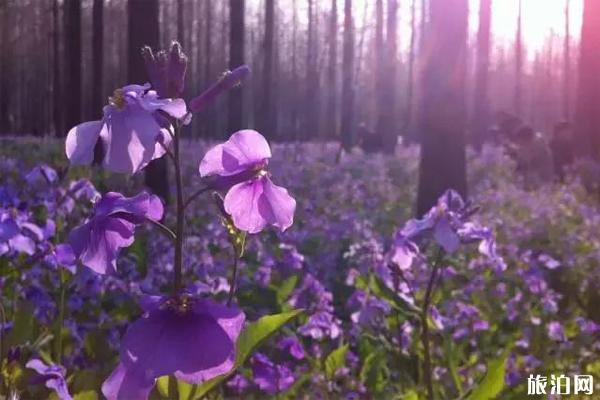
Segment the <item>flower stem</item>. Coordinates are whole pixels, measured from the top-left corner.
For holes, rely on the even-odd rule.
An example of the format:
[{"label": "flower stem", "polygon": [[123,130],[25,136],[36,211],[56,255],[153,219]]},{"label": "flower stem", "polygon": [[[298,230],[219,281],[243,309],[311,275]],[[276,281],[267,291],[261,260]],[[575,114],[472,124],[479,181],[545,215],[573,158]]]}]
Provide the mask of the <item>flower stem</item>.
[{"label": "flower stem", "polygon": [[148,218],[146,218],[146,222],[147,221],[156,227],[164,234],[174,242],[176,241],[177,237],[177,235],[169,228],[167,226],[163,224],[158,221]]},{"label": "flower stem", "polygon": [[437,254],[436,258],[426,289],[421,315],[421,340],[424,351],[423,376],[427,392],[427,399],[432,400],[434,396],[432,378],[432,367],[430,345],[429,325],[428,320],[429,310],[431,303],[437,277],[443,254],[441,250]]},{"label": "flower stem", "polygon": [[6,317],[4,307],[1,301],[0,302],[0,367],[1,369],[3,363],[4,349],[4,331],[6,324]]},{"label": "flower stem", "polygon": [[198,197],[210,189],[211,188],[207,186],[200,189],[194,193],[185,201],[184,205],[184,209],[185,209]]},{"label": "flower stem", "polygon": [[177,196],[176,209],[175,253],[174,264],[174,290],[176,293],[180,291],[182,287],[183,244],[184,220],[184,208],[183,185],[180,160],[180,124],[177,120],[175,123],[175,132],[173,140],[174,144],[174,153],[173,158],[175,171]]},{"label": "flower stem", "polygon": [[64,277],[64,271],[60,270],[60,275],[59,300],[59,312],[56,331],[55,344],[55,359],[57,364],[60,364],[62,360],[62,331],[64,323],[65,305],[65,297],[66,287]]},{"label": "flower stem", "polygon": [[235,294],[236,288],[237,275],[238,267],[238,257],[237,252],[234,247],[234,262],[231,280],[230,283],[230,289],[228,297],[227,306],[229,306],[230,305]]}]

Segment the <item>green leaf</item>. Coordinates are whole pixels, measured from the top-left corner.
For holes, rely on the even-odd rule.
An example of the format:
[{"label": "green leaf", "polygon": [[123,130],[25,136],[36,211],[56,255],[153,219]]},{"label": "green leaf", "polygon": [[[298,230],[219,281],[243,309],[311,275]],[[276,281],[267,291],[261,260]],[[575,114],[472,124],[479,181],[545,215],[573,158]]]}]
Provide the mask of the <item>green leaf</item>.
[{"label": "green leaf", "polygon": [[98,400],[98,396],[96,392],[93,390],[89,390],[87,391],[83,391],[78,393],[74,395],[74,400]]},{"label": "green leaf", "polygon": [[19,302],[17,308],[16,314],[14,318],[14,323],[12,328],[7,336],[7,343],[6,350],[10,347],[27,343],[33,338],[34,324],[34,317],[32,305],[26,302]]},{"label": "green leaf", "polygon": [[452,378],[454,384],[460,396],[464,395],[464,391],[460,377],[458,373],[458,367],[456,358],[457,354],[454,344],[450,337],[444,335],[444,341],[445,353],[449,371]]},{"label": "green leaf", "polygon": [[326,378],[330,380],[334,378],[335,374],[338,370],[344,366],[347,352],[349,348],[348,344],[345,344],[332,351],[325,360],[325,372]]},{"label": "green leaf", "polygon": [[469,400],[489,400],[496,399],[498,394],[504,389],[505,383],[505,378],[506,362],[512,348],[509,347],[503,352],[501,356],[489,362],[487,366],[487,370],[486,374],[482,380],[465,399]]},{"label": "green leaf", "polygon": [[161,396],[165,398],[169,398],[169,377],[170,376],[167,375],[160,377],[157,379],[156,386]]},{"label": "green leaf", "polygon": [[409,390],[411,391],[405,393],[401,398],[403,400],[419,400],[419,398],[417,392],[413,390]]},{"label": "green leaf", "polygon": [[298,275],[292,275],[284,281],[281,284],[276,290],[276,295],[278,304],[284,303],[288,298],[297,285],[298,279]]},{"label": "green leaf", "polygon": [[386,378],[384,373],[385,365],[385,361],[384,354],[380,351],[376,351],[369,354],[365,359],[360,372],[360,379],[372,392],[377,393],[381,392],[385,388],[386,382]]},{"label": "green leaf", "polygon": [[226,379],[233,374],[236,369],[240,367],[261,344],[280,329],[287,323],[305,311],[299,308],[298,310],[272,315],[264,316],[249,325],[245,330],[241,332],[236,345],[236,361],[233,369],[228,373],[214,378],[198,386],[193,399],[200,399]]}]

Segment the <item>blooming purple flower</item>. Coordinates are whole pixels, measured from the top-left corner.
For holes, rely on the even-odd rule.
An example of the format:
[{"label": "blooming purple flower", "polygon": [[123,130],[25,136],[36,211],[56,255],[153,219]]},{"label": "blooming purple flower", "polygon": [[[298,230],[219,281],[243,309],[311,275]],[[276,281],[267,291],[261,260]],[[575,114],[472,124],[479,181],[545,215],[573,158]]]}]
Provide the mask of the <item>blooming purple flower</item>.
[{"label": "blooming purple flower", "polygon": [[135,227],[146,219],[161,220],[163,213],[163,206],[159,198],[146,192],[141,193],[134,197],[127,198],[117,192],[108,192],[95,205],[92,215],[87,222],[73,230],[69,236],[69,243],[77,257],[81,260],[82,264],[101,274],[116,271],[116,260],[120,249],[133,244]]},{"label": "blooming purple flower", "polygon": [[295,378],[291,370],[284,365],[276,365],[266,356],[260,353],[256,353],[252,359],[252,369],[254,377],[254,381],[260,389],[272,395],[286,390],[294,383]]},{"label": "blooming purple flower", "polygon": [[244,314],[236,308],[223,306],[206,299],[199,299],[183,294],[176,297],[151,296],[144,298],[141,304],[146,313],[129,327],[121,342],[120,363],[103,385],[101,390],[108,400],[142,400],[146,399],[158,377],[173,374],[176,378],[191,384],[197,384],[229,372],[234,367],[235,353],[235,345],[245,319]]},{"label": "blooming purple flower", "polygon": [[149,78],[151,83],[161,98],[173,98],[180,97],[183,93],[186,69],[187,69],[187,57],[183,52],[181,46],[178,42],[173,41],[168,53],[163,50],[153,53],[151,48],[147,46],[142,48],[142,55]]},{"label": "blooming purple flower", "polygon": [[264,229],[266,225],[271,224],[283,231],[292,225],[296,202],[288,193],[286,189],[273,184],[266,169],[271,153],[270,147],[264,137],[254,130],[242,130],[233,134],[229,140],[210,149],[200,163],[199,170],[202,177],[217,176],[211,185],[216,188],[227,188],[228,191],[224,199],[224,207],[226,212],[230,214],[235,225],[238,229],[252,233],[257,233]]},{"label": "blooming purple flower", "polygon": [[44,234],[41,228],[34,224],[27,221],[25,216],[16,212],[16,214],[8,210],[0,209],[0,255],[8,254],[11,251],[33,255],[36,249],[36,243],[33,238],[40,240],[44,240]]},{"label": "blooming purple flower", "polygon": [[185,102],[181,99],[160,99],[155,91],[151,90],[149,84],[142,85],[128,85],[116,90],[111,98],[108,105],[103,108],[104,115],[102,120],[86,122],[78,125],[69,131],[66,141],[66,154],[72,165],[90,165],[94,159],[94,148],[99,139],[103,148],[102,163],[106,168],[115,172],[128,173],[134,173],[145,167],[151,160],[162,157],[165,153],[163,146],[168,146],[172,137],[164,126],[164,119],[159,115],[159,111],[177,119],[183,118],[187,112]]},{"label": "blooming purple flower", "polygon": [[557,341],[561,341],[561,342],[566,340],[566,338],[562,325],[557,321],[552,321],[548,323],[547,328],[548,337],[553,340]]},{"label": "blooming purple flower", "polygon": [[209,104],[215,100],[220,94],[233,87],[239,84],[241,81],[250,71],[249,66],[243,65],[236,68],[232,71],[226,71],[219,80],[198,96],[190,101],[190,110],[193,112],[200,112]]},{"label": "blooming purple flower", "polygon": [[55,391],[60,400],[72,400],[72,396],[69,393],[65,378],[65,371],[63,367],[59,365],[47,365],[38,359],[32,359],[27,362],[26,367],[35,370],[42,377],[45,382],[46,387]]},{"label": "blooming purple flower", "polygon": [[283,350],[288,351],[292,357],[299,360],[304,359],[305,355],[303,347],[301,343],[294,337],[286,337],[279,342],[278,347]]}]

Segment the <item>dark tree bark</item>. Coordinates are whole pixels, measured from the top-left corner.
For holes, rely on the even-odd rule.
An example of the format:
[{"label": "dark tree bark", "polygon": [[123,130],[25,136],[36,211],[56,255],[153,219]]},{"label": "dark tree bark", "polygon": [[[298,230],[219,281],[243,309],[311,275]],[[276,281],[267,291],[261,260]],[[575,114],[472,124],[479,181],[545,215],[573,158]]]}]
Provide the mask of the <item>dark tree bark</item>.
[{"label": "dark tree bark", "polygon": [[387,20],[385,46],[385,57],[382,56],[382,61],[383,69],[381,75],[381,100],[377,125],[377,133],[381,135],[384,153],[393,153],[397,142],[398,126],[397,121],[395,121],[396,105],[397,69],[397,15],[398,5],[397,0],[388,0]]},{"label": "dark tree bark", "polygon": [[275,4],[274,0],[265,0],[265,21],[264,46],[263,71],[262,89],[260,94],[261,102],[259,122],[259,130],[267,139],[272,140],[276,132],[274,125],[275,121],[275,116],[273,112],[273,67],[274,61],[273,56],[274,46]]},{"label": "dark tree bark", "polygon": [[11,57],[10,49],[9,26],[9,5],[5,2],[0,2],[0,50],[2,55],[0,58],[0,134],[4,134],[10,131],[8,110],[10,96],[9,95],[9,61]]},{"label": "dark tree bark", "polygon": [[[292,90],[297,94],[299,87],[299,83],[297,61],[297,27],[298,23],[297,12],[297,7],[296,0],[293,0],[292,7],[293,16],[292,19],[292,53],[291,57],[292,63]],[[298,118],[298,102],[294,99],[291,105],[291,126],[292,136],[294,140],[299,139]]]},{"label": "dark tree bark", "polygon": [[[205,0],[205,35],[204,37],[205,41],[204,68],[204,80],[205,84],[210,84],[214,78],[211,65],[212,59],[212,43],[213,19],[215,14],[212,0]],[[206,135],[210,137],[215,135],[215,131],[216,123],[213,110],[214,109],[214,105],[209,107],[209,111],[203,114],[203,119],[205,126]]]},{"label": "dark tree bark", "polygon": [[310,138],[319,137],[319,127],[320,113],[319,94],[318,90],[319,86],[319,78],[317,58],[318,50],[318,42],[316,38],[317,25],[314,0],[308,0],[308,25],[307,29],[308,36],[307,41],[306,66],[307,70],[306,81],[306,88],[304,102],[304,138]]},{"label": "dark tree bark", "polygon": [[60,42],[59,13],[59,0],[54,0],[52,9],[53,27],[52,40],[53,38],[53,62],[52,95],[53,101],[52,114],[54,134],[57,137],[62,137],[64,134],[64,128],[62,110],[60,106],[62,97],[61,74]]},{"label": "dark tree bark", "polygon": [[522,0],[519,0],[518,7],[518,13],[517,28],[515,44],[515,82],[513,104],[513,110],[516,115],[520,117],[522,116],[522,86],[523,54],[522,29]]},{"label": "dark tree bark", "polygon": [[[245,31],[244,20],[245,0],[230,0],[229,6],[230,8],[230,41],[229,68],[232,70],[240,65],[244,64],[244,51]],[[241,87],[236,90],[229,91],[228,102],[228,135],[244,128],[243,91]]]},{"label": "dark tree bark", "polygon": [[410,29],[411,31],[410,37],[408,66],[407,89],[406,107],[404,114],[404,138],[406,143],[410,142],[414,139],[412,133],[413,108],[414,104],[414,80],[415,58],[416,36],[416,0],[412,0],[411,9]]},{"label": "dark tree bark", "polygon": [[489,126],[490,114],[490,109],[488,93],[489,66],[490,60],[489,54],[490,50],[490,34],[491,8],[492,0],[480,0],[479,5],[479,24],[477,36],[477,52],[475,78],[474,101],[471,138],[476,147],[480,148],[485,138]]},{"label": "dark tree bark", "polygon": [[354,110],[354,96],[355,96],[353,84],[354,62],[354,30],[352,12],[352,0],[345,0],[344,5],[344,27],[343,50],[342,81],[342,101],[341,124],[341,138],[344,149],[349,150],[354,143],[354,122],[353,118]]},{"label": "dark tree bark", "polygon": [[[64,122],[68,130],[81,122],[81,35],[81,4],[80,0],[64,0],[64,32],[65,46],[64,50],[65,60],[64,64],[65,68],[65,76],[62,102],[64,113]],[[62,131],[60,135],[65,136],[66,132]]]},{"label": "dark tree bark", "polygon": [[184,36],[184,0],[177,0],[177,40],[183,47],[185,43]]},{"label": "dark tree bark", "polygon": [[327,80],[329,88],[327,95],[326,113],[327,119],[326,131],[325,133],[327,138],[333,138],[337,137],[337,109],[336,105],[337,95],[337,75],[336,77],[337,64],[337,0],[332,0],[329,25],[329,56],[327,72]]},{"label": "dark tree bark", "polygon": [[430,0],[430,17],[428,37],[426,42],[428,58],[425,63],[421,82],[422,90],[420,123],[421,141],[421,158],[419,172],[419,182],[417,206],[417,215],[422,215],[432,207],[444,191],[451,188],[465,196],[467,191],[465,153],[465,91],[466,49],[468,18],[468,0]]},{"label": "dark tree bark", "polygon": [[595,0],[584,0],[584,7],[578,70],[579,70],[577,100],[575,112],[575,142],[578,147],[578,152],[583,155],[589,155],[600,160],[600,58],[600,2]]},{"label": "dark tree bark", "polygon": [[[158,49],[160,40],[159,29],[159,5],[158,0],[128,0],[128,31],[129,39],[128,62],[128,82],[140,84],[148,81],[148,79],[140,49],[145,45],[147,45],[154,49]],[[145,170],[145,184],[153,193],[161,197],[165,202],[169,202],[169,190],[167,164],[167,157],[163,157],[149,163]]]},{"label": "dark tree bark", "polygon": [[93,0],[92,19],[92,100],[91,104],[92,108],[92,118],[96,119],[102,115],[102,108],[105,102],[103,94],[103,18],[104,11],[103,8],[103,0]]},{"label": "dark tree bark", "polygon": [[565,26],[563,50],[563,80],[562,101],[563,99],[562,108],[563,118],[568,121],[571,117],[570,106],[570,89],[571,85],[570,78],[571,63],[570,56],[571,58],[570,49],[570,0],[565,0]]}]

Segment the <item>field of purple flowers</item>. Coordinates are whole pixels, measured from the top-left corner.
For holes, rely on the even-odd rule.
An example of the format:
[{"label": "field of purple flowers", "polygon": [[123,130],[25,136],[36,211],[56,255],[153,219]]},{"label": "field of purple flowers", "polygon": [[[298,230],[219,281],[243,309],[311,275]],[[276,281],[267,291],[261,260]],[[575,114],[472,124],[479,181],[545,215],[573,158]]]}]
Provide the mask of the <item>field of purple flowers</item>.
[{"label": "field of purple flowers", "polygon": [[[268,170],[272,181],[288,190],[296,204],[290,228],[280,212],[257,207],[258,217],[232,209],[228,191],[208,185],[225,198],[204,191],[186,208],[181,276],[172,282],[177,270],[172,235],[178,221],[175,203],[162,207],[155,197],[144,194],[141,175],[113,174],[99,167],[70,167],[64,153],[64,141],[15,139],[0,143],[0,286],[2,294],[1,395],[11,399],[63,399],[130,398],[175,399],[224,398],[420,399],[431,386],[436,399],[523,399],[529,374],[600,374],[600,325],[598,204],[577,173],[560,185],[555,183],[527,191],[515,176],[513,163],[497,147],[469,154],[470,201],[466,203],[451,191],[421,220],[412,219],[418,160],[417,148],[399,148],[394,156],[349,154],[336,163],[337,146],[320,144],[274,144]],[[197,167],[213,144],[179,141],[182,181],[185,197],[207,186]],[[114,260],[93,253],[105,239],[119,257]],[[120,232],[119,242],[111,242],[110,232]]]}]

